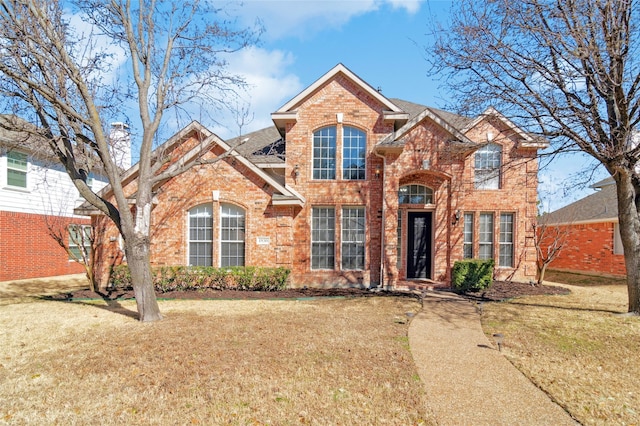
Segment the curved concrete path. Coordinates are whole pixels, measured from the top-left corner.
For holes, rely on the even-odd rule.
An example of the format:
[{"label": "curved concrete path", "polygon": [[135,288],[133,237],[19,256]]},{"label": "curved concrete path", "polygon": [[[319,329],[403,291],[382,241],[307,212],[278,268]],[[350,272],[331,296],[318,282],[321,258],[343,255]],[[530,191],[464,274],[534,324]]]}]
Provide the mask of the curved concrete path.
[{"label": "curved concrete path", "polygon": [[455,295],[442,292],[430,292],[425,295],[423,310],[413,318],[409,328],[409,344],[420,376],[426,387],[428,401],[439,425],[578,425],[564,410],[533,384],[504,357],[485,336],[481,328],[479,315],[472,303]]}]

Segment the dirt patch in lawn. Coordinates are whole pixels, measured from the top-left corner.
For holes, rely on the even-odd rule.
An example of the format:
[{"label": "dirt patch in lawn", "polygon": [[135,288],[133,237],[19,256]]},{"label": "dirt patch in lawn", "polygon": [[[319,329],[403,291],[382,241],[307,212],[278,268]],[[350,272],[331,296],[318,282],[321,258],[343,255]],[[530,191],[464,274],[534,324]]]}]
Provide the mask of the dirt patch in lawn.
[{"label": "dirt patch in lawn", "polygon": [[513,282],[496,281],[487,289],[475,292],[468,292],[464,295],[471,299],[482,301],[500,301],[514,299],[526,296],[559,295],[564,295],[572,293],[569,288],[551,285],[532,285],[527,283]]}]

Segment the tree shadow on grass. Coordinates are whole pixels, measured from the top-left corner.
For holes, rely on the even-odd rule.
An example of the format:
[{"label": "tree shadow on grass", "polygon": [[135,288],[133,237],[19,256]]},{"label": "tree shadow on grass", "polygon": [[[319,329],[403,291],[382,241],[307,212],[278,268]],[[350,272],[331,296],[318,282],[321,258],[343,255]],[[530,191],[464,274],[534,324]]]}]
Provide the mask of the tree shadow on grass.
[{"label": "tree shadow on grass", "polygon": [[[139,315],[137,311],[134,311],[122,306],[119,299],[114,299],[108,294],[99,293],[102,299],[107,305],[103,305],[89,302],[90,299],[83,300],[81,299],[74,299],[72,293],[67,293],[65,294],[61,294],[54,296],[39,296],[37,299],[43,300],[77,304],[105,310],[109,312],[119,314],[137,320],[139,319]],[[126,300],[135,300],[133,299],[123,299]],[[101,299],[92,299],[96,301]]]}]

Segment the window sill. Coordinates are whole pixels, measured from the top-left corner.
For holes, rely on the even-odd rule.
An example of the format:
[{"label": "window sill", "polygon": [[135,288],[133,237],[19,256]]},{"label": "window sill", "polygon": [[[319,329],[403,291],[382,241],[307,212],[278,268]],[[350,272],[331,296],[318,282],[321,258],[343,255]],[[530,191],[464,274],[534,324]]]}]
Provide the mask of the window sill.
[{"label": "window sill", "polygon": [[6,185],[8,186],[4,186],[2,189],[18,192],[25,193],[31,193],[31,191],[27,188],[25,188],[13,186]]}]

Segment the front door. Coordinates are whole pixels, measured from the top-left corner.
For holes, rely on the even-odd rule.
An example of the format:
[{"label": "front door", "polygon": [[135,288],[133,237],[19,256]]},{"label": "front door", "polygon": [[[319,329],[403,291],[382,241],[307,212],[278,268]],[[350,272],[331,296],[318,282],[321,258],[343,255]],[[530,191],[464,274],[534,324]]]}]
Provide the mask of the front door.
[{"label": "front door", "polygon": [[432,212],[408,212],[407,265],[407,278],[431,278],[432,218]]}]

